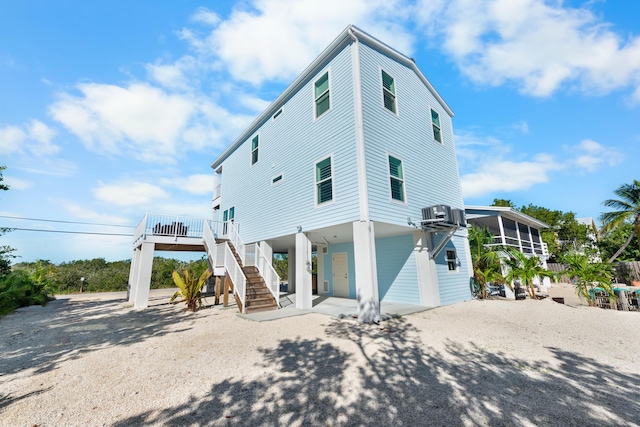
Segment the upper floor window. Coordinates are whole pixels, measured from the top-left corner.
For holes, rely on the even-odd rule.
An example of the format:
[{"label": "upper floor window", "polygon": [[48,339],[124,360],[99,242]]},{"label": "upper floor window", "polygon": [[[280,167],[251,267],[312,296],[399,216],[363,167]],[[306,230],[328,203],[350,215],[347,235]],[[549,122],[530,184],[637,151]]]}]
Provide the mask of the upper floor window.
[{"label": "upper floor window", "polygon": [[259,135],[257,135],[252,139],[251,148],[251,165],[257,163],[258,159],[259,138]]},{"label": "upper floor window", "polygon": [[316,189],[316,204],[320,204],[332,201],[333,197],[332,172],[331,157],[328,157],[316,163],[315,167]]},{"label": "upper floor window", "polygon": [[330,109],[329,77],[329,73],[325,72],[314,84],[315,112],[315,117],[317,118]]},{"label": "upper floor window", "polygon": [[388,156],[389,166],[390,185],[391,191],[391,199],[403,202],[405,201],[404,181],[402,161],[392,156]]},{"label": "upper floor window", "polygon": [[440,126],[439,114],[431,108],[432,127],[433,129],[433,136],[435,140],[441,143],[442,143],[441,129]]},{"label": "upper floor window", "polygon": [[273,120],[277,119],[281,114],[282,114],[283,110],[281,107],[272,117]]},{"label": "upper floor window", "polygon": [[397,111],[396,104],[396,96],[395,83],[393,78],[382,69],[382,81],[383,103],[385,108],[394,113],[398,112]]},{"label": "upper floor window", "polygon": [[456,251],[454,250],[446,250],[446,259],[449,272],[450,271],[456,271],[457,269],[457,260]]}]

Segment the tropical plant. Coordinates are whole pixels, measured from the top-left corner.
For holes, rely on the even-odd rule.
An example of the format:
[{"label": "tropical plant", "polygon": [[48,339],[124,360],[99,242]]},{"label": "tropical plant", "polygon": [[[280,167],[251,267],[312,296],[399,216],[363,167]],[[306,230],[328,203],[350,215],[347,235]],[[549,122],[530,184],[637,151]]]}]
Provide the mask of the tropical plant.
[{"label": "tropical plant", "polygon": [[[177,271],[173,271],[172,276],[174,283],[179,289],[171,298],[170,303],[186,302],[187,310],[195,312],[196,311],[204,306],[203,301],[202,290],[211,274],[210,270],[205,270],[198,279],[191,275],[188,269],[185,269],[182,276]],[[179,297],[183,299],[179,301],[174,301]]]},{"label": "tropical plant", "polygon": [[616,298],[611,280],[614,276],[614,270],[612,265],[608,263],[590,263],[587,255],[576,253],[571,253],[564,256],[562,262],[568,267],[563,273],[573,279],[576,293],[581,299],[588,302],[591,306],[595,305],[594,296],[597,288],[604,290],[608,295],[610,301],[614,302]]},{"label": "tropical plant", "polygon": [[17,308],[38,304],[43,306],[53,298],[48,292],[45,285],[41,283],[36,283],[30,275],[25,270],[18,270],[10,273],[0,281],[0,315],[5,315]]},{"label": "tropical plant", "polygon": [[618,199],[609,199],[602,202],[605,206],[617,210],[610,212],[606,212],[601,215],[601,219],[603,223],[603,229],[606,233],[628,223],[633,224],[633,231],[618,250],[608,261],[610,263],[620,255],[630,243],[634,236],[640,239],[640,181],[634,180],[632,184],[623,184],[613,192],[620,198]]},{"label": "tropical plant", "polygon": [[552,272],[547,270],[543,267],[539,258],[535,256],[528,257],[521,252],[511,249],[506,249],[505,252],[508,256],[504,261],[509,270],[506,276],[507,281],[519,280],[524,284],[528,291],[529,295],[532,299],[536,299],[535,287],[533,281],[536,277],[540,279],[553,276]]},{"label": "tropical plant", "polygon": [[[16,256],[11,254],[16,250],[6,245],[2,245],[0,248],[0,280],[11,272],[11,258],[15,258]],[[3,176],[3,172],[6,168],[6,166],[0,166],[0,191],[9,191],[9,186],[3,183],[4,179]],[[12,230],[10,228],[0,227],[0,236]]]},{"label": "tropical plant", "polygon": [[469,230],[469,239],[473,268],[473,274],[476,281],[480,288],[480,294],[484,300],[487,296],[487,283],[504,283],[504,278],[501,273],[501,267],[500,252],[503,247],[494,245],[494,236],[490,233],[486,227],[472,226]]}]

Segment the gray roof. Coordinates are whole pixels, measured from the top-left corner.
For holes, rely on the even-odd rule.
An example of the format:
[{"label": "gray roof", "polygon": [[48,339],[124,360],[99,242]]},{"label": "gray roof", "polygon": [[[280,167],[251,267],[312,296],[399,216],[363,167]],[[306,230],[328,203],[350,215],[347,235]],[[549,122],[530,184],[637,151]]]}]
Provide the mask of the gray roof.
[{"label": "gray roof", "polygon": [[234,151],[243,143],[269,118],[280,108],[303,86],[326,65],[338,51],[353,40],[353,37],[373,48],[387,55],[402,64],[413,70],[449,115],[453,117],[454,113],[419,69],[412,58],[408,57],[387,45],[353,25],[348,25],[337,37],[282,93],[278,98],[269,105],[211,164],[211,168],[216,168]]}]

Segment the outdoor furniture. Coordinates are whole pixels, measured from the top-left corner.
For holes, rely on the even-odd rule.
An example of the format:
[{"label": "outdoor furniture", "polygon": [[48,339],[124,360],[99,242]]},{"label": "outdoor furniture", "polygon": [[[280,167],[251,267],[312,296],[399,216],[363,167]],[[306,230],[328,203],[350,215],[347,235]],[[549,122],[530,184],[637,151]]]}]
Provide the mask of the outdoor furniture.
[{"label": "outdoor furniture", "polygon": [[158,223],[154,226],[153,231],[153,235],[178,236],[182,237],[187,236],[188,226],[186,226],[181,222],[173,222],[170,224],[164,224]]}]

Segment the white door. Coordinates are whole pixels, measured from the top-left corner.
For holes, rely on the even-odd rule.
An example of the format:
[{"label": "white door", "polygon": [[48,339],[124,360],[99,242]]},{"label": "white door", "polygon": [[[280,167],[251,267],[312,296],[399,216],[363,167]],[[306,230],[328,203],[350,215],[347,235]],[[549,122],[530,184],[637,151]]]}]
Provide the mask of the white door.
[{"label": "white door", "polygon": [[334,296],[349,298],[348,275],[348,262],[347,253],[343,252],[341,253],[336,253],[332,254],[332,268],[333,274]]}]

